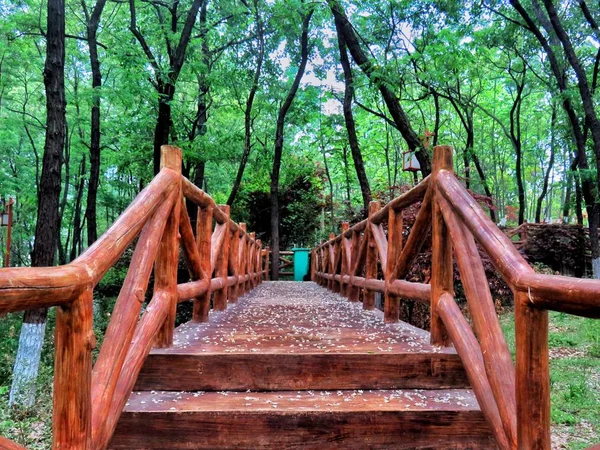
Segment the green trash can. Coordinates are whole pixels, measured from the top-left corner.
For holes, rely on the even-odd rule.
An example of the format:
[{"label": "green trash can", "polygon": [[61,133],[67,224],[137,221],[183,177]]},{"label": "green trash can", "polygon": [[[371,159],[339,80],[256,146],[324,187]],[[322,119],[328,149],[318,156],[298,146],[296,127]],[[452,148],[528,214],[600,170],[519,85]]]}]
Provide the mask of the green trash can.
[{"label": "green trash can", "polygon": [[303,281],[309,270],[309,256],[311,249],[309,248],[293,248],[292,250],[294,253],[293,261],[294,265],[294,281]]}]

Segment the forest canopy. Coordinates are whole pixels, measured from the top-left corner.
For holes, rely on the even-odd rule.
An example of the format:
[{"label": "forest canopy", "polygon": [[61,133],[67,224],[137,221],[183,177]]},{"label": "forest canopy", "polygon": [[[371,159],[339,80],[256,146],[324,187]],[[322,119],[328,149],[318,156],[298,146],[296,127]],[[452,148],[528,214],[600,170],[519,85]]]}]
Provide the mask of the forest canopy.
[{"label": "forest canopy", "polygon": [[[403,152],[414,151],[425,174],[432,145],[445,144],[455,147],[455,170],[470,190],[489,199],[491,217],[501,224],[515,225],[525,221],[597,223],[597,156],[600,152],[600,130],[595,111],[600,52],[597,5],[580,1],[553,3],[549,0],[460,2],[387,0],[381,1],[165,0],[66,0],[64,75],[66,110],[63,150],[59,166],[61,177],[56,262],[70,262],[103,232],[152,178],[158,167],[158,148],[166,142],[183,148],[185,175],[221,203],[231,203],[233,219],[246,222],[267,243],[273,231],[268,219],[277,198],[282,248],[314,245],[343,221],[360,219],[370,199],[390,200],[423,176],[402,170]],[[16,199],[12,254],[13,265],[31,265],[47,126],[44,75],[49,18],[46,3],[36,0],[3,2],[0,7],[0,196]],[[280,139],[280,169],[275,163]]]}]

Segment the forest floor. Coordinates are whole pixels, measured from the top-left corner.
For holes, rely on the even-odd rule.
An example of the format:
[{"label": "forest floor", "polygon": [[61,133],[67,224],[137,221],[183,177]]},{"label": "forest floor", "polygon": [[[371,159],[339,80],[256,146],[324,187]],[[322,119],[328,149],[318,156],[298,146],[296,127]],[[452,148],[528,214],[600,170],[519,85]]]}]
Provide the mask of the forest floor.
[{"label": "forest floor", "polygon": [[[552,449],[583,449],[600,442],[600,320],[586,319],[559,313],[550,313],[550,326],[549,341],[551,365],[552,415]],[[38,393],[35,405],[27,411],[15,411],[8,408],[8,393],[10,386],[10,379],[19,333],[21,314],[10,314],[0,321],[0,435],[10,438],[32,450],[43,450],[51,448],[53,339],[54,315],[51,310],[48,324],[38,384]],[[511,311],[505,311],[501,316],[501,322],[511,350],[514,354],[514,317]]]}]

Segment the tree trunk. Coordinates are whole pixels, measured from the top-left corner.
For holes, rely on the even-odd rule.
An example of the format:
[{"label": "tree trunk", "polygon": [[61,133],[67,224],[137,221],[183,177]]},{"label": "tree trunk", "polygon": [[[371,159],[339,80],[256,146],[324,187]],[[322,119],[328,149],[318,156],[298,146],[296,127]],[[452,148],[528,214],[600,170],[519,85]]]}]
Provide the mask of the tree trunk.
[{"label": "tree trunk", "polygon": [[[61,187],[61,167],[63,156],[66,105],[64,83],[65,45],[65,0],[47,0],[47,16],[53,20],[48,20],[46,36],[46,59],[44,71],[44,82],[46,93],[47,126],[41,176],[38,194],[38,212],[36,224],[35,239],[32,255],[32,266],[53,266],[57,246],[59,219],[59,203]],[[35,393],[35,386],[44,336],[47,308],[25,311],[13,374],[13,380],[9,400],[10,404],[19,404],[25,406],[33,405]]]},{"label": "tree trunk", "polygon": [[357,136],[355,123],[352,110],[352,104],[354,96],[354,90],[352,69],[350,65],[343,33],[338,21],[336,19],[336,25],[341,64],[343,69],[345,85],[344,99],[343,104],[343,111],[350,148],[362,195],[364,209],[367,210],[372,197],[369,183],[364,166],[364,164]]},{"label": "tree trunk", "polygon": [[556,125],[557,113],[556,106],[553,102],[552,107],[551,126],[550,159],[544,178],[542,190],[537,200],[536,210],[535,215],[535,222],[540,224],[541,220],[541,214],[542,204],[545,197],[547,195],[550,175],[553,167],[555,156],[555,141]]},{"label": "tree trunk", "polygon": [[100,18],[107,0],[98,0],[92,12],[91,16],[88,15],[84,0],[82,0],[87,21],[87,34],[90,57],[90,63],[92,74],[92,101],[90,131],[90,146],[89,150],[90,160],[90,175],[88,185],[85,219],[87,223],[87,242],[90,247],[97,239],[98,235],[97,216],[96,212],[97,208],[97,196],[100,178],[101,150],[101,137],[100,106],[101,98],[99,90],[102,84],[102,78],[98,53],[97,34]]},{"label": "tree trunk", "polygon": [[281,161],[284,139],[284,128],[286,115],[294,99],[307,64],[309,51],[308,46],[308,34],[310,21],[314,11],[311,7],[304,17],[302,25],[301,44],[301,58],[298,70],[289,92],[285,100],[279,110],[276,127],[276,132],[274,146],[274,151],[273,168],[271,176],[270,192],[271,208],[271,216],[270,220],[271,232],[271,250],[272,254],[271,275],[271,279],[276,282],[279,278],[279,254],[280,250],[279,246],[280,242],[279,229],[279,185]]},{"label": "tree trunk", "polygon": [[154,150],[153,154],[154,174],[156,175],[160,170],[160,149],[162,145],[168,145],[170,129],[172,121],[171,116],[171,108],[170,103],[173,99],[174,93],[174,86],[168,84],[159,89],[158,113],[157,120],[155,127],[154,138]]},{"label": "tree trunk", "polygon": [[258,2],[255,0],[255,19],[257,23],[257,32],[259,40],[259,51],[253,81],[246,103],[244,115],[245,134],[244,149],[236,177],[234,181],[230,195],[227,201],[227,205],[233,205],[241,184],[246,165],[252,148],[251,138],[252,130],[252,110],[255,97],[259,85],[259,81],[261,73],[264,55],[264,36],[263,27],[258,10]]},{"label": "tree trunk", "polygon": [[411,126],[410,122],[397,97],[382,78],[377,73],[374,66],[369,59],[367,55],[361,47],[359,40],[341,5],[338,0],[327,0],[333,14],[336,24],[336,29],[342,30],[345,43],[356,63],[370,80],[377,86],[392,117],[397,129],[399,130],[411,151],[415,151],[415,155],[420,165],[424,177],[431,172],[431,157],[428,152],[424,147],[418,136]]},{"label": "tree trunk", "polygon": [[82,157],[78,179],[77,197],[74,210],[73,231],[73,239],[70,254],[70,261],[73,261],[78,255],[78,250],[82,237],[81,211],[83,194],[85,185],[84,180],[85,180],[86,160],[85,161],[85,155]]}]

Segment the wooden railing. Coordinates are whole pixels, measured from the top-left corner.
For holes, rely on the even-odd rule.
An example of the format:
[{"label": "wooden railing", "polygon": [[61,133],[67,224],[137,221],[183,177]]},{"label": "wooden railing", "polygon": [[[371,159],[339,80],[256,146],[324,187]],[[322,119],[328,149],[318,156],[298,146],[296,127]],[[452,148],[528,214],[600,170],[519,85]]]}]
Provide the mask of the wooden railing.
[{"label": "wooden railing", "polygon": [[[172,345],[177,303],[193,299],[193,321],[207,321],[212,297],[214,310],[223,310],[240,296],[261,282],[266,271],[265,264],[267,255],[253,233],[247,233],[245,224],[236,224],[230,219],[228,206],[217,206],[213,199],[181,175],[181,149],[164,145],[162,149],[161,171],[99,240],[71,264],[57,267],[0,269],[0,314],[34,308],[56,306],[54,395],[53,414],[53,449],[106,449],[145,359],[152,347],[168,347]],[[96,346],[92,320],[92,294],[95,286],[139,234],[138,239],[125,280],[115,305],[97,361],[92,369],[92,349]],[[177,272],[180,245],[183,250],[192,281],[178,285]],[[198,206],[196,231],[194,235],[184,200],[189,199]],[[152,269],[154,269],[154,283],[152,297],[140,318]],[[0,448],[23,448],[16,444],[0,437]]]},{"label": "wooden railing", "polygon": [[[389,322],[398,321],[400,297],[430,304],[431,324],[431,342],[435,345],[454,345],[463,362],[469,379],[480,406],[492,430],[500,449],[550,449],[550,396],[548,338],[548,310],[595,318],[600,318],[600,280],[595,280],[536,274],[513,246],[510,240],[490,219],[453,174],[452,147],[438,146],[434,148],[433,173],[411,190],[381,208],[380,202],[371,202],[367,219],[351,227],[342,223],[342,233],[312,250],[311,276],[314,281],[348,297],[350,301],[359,301],[359,288],[363,289],[362,301],[365,309],[374,308],[374,292],[384,293],[384,318]],[[513,362],[496,314],[489,286],[476,242],[481,247],[514,293],[516,332],[516,368]],[[432,271],[430,284],[413,283],[402,280],[407,274],[430,230],[432,238]],[[453,252],[456,259],[473,324],[473,330],[454,300],[453,277]],[[423,202],[411,232],[402,245],[402,210],[419,201]],[[378,279],[378,260],[384,278]],[[382,225],[387,221],[387,236]]]}]

